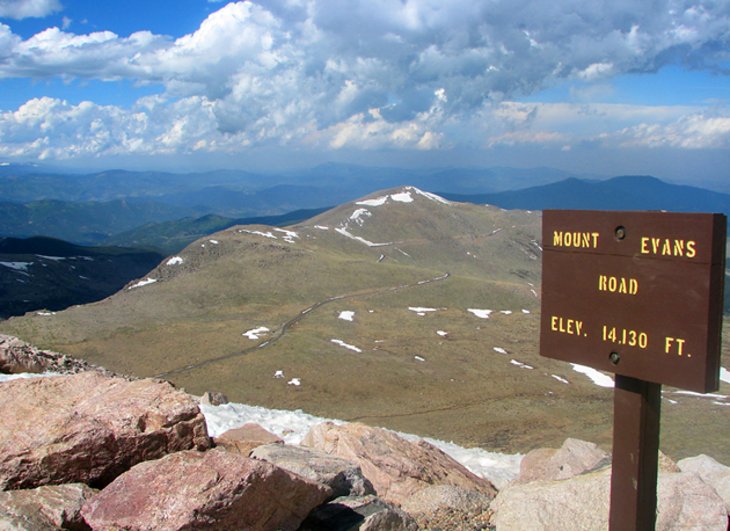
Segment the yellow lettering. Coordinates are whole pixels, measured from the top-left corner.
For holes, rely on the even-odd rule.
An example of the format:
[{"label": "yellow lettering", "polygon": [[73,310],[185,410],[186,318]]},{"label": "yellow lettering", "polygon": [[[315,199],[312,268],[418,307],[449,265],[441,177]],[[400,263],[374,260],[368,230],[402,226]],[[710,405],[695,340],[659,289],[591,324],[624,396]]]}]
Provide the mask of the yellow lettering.
[{"label": "yellow lettering", "polygon": [[692,240],[688,240],[686,246],[687,250],[686,257],[689,258],[694,258],[696,255],[696,250],[695,248],[696,242]]},{"label": "yellow lettering", "polygon": [[686,341],[685,339],[666,336],[665,339],[665,353],[669,353],[674,351],[679,356],[684,356],[685,354],[688,358],[691,357],[691,354],[687,354],[685,353],[684,348]]},{"label": "yellow lettering", "polygon": [[597,248],[599,233],[597,232],[578,232],[560,231],[554,230],[552,242],[555,247],[593,248]]},{"label": "yellow lettering", "polygon": [[697,256],[696,243],[694,240],[689,240],[651,237],[641,237],[640,242],[640,254],[649,254],[667,256],[693,258]]},{"label": "yellow lettering", "polygon": [[619,277],[604,275],[599,275],[598,280],[598,290],[613,293],[636,295],[638,292],[638,280],[634,278],[624,277]]},{"label": "yellow lettering", "polygon": [[562,316],[551,316],[550,325],[552,331],[568,335],[583,335],[583,322],[579,320],[561,317]]},{"label": "yellow lettering", "polygon": [[674,256],[684,256],[684,244],[685,244],[684,240],[674,240],[674,247],[673,252]]},{"label": "yellow lettering", "polygon": [[662,250],[662,255],[665,256],[670,256],[672,255],[672,251],[670,241],[669,239],[665,239],[663,243]]}]

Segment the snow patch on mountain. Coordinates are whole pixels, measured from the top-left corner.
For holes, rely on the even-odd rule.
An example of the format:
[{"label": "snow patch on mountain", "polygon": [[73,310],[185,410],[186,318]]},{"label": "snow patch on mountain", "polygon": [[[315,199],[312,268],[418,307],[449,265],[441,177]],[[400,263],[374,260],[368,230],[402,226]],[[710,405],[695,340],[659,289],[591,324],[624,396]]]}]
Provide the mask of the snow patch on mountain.
[{"label": "snow patch on mountain", "polygon": [[339,319],[348,321],[352,322],[354,319],[355,313],[354,311],[344,310],[346,311],[341,311],[338,316]]},{"label": "snow patch on mountain", "polygon": [[420,316],[424,316],[427,314],[425,313],[435,312],[439,310],[435,308],[423,307],[408,307],[409,310],[416,313],[416,314]]},{"label": "snow patch on mountain", "polygon": [[330,339],[331,342],[349,350],[360,353],[363,351],[359,348],[353,345],[346,343],[343,341],[339,339]]},{"label": "snow patch on mountain", "polygon": [[157,279],[149,277],[146,278],[134,284],[127,289],[129,290],[141,287],[157,282]]},{"label": "snow patch on mountain", "polygon": [[570,363],[574,371],[584,374],[590,378],[595,384],[601,387],[610,388],[614,388],[614,380],[609,376],[598,371],[598,370],[585,366],[573,363]]},{"label": "snow patch on mountain", "polygon": [[414,200],[409,191],[404,191],[406,192],[401,192],[396,194],[392,194],[390,197],[393,201],[407,203],[412,203]]},{"label": "snow patch on mountain", "polygon": [[27,272],[29,266],[30,266],[35,262],[22,262],[18,261],[16,262],[0,262],[0,265],[4,266],[11,269],[18,271]]},{"label": "snow patch on mountain", "polygon": [[361,208],[354,211],[351,215],[349,219],[355,222],[358,226],[362,226],[365,220],[364,218],[373,216],[371,212],[364,208]]},{"label": "snow patch on mountain", "polygon": [[347,229],[347,227],[340,227],[335,229],[335,231],[342,235],[371,247],[380,247],[393,245],[393,242],[386,242],[380,243],[372,242],[361,237],[351,234]]},{"label": "snow patch on mountain", "polygon": [[174,265],[178,265],[183,263],[183,258],[179,256],[174,256],[169,259],[166,263],[166,265],[170,266]]},{"label": "snow patch on mountain", "polygon": [[263,335],[270,331],[269,328],[263,326],[257,328],[246,331],[242,335],[252,340],[258,340]]},{"label": "snow patch on mountain", "polygon": [[285,235],[281,238],[288,243],[295,243],[294,241],[295,239],[299,239],[299,236],[297,232],[292,231],[280,228],[275,228],[274,231],[279,232],[284,234]]}]

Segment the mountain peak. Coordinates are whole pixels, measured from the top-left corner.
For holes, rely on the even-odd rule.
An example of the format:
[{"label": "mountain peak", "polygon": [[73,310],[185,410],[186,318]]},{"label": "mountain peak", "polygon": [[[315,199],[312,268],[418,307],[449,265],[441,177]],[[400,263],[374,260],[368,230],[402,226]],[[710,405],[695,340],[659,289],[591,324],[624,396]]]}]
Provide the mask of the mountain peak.
[{"label": "mountain peak", "polygon": [[389,202],[411,203],[415,201],[414,194],[416,197],[420,196],[437,203],[450,204],[450,202],[442,197],[432,193],[423,191],[413,186],[403,186],[398,188],[392,189],[384,192],[377,192],[365,198],[355,202],[355,205],[376,207],[374,206],[381,206]]}]

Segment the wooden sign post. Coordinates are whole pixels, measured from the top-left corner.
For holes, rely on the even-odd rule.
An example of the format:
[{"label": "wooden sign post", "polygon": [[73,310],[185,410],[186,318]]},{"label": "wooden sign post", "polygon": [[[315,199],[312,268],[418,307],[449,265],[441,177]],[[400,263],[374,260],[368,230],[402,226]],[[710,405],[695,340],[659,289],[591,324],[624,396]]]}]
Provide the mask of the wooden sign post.
[{"label": "wooden sign post", "polygon": [[571,211],[545,210],[543,214],[543,256],[540,355],[615,373],[613,455],[609,524],[612,530],[653,529],[656,518],[656,495],[661,393],[661,384],[707,393],[719,388],[720,342],[725,267],[726,217],[721,214],[688,214],[653,212]]}]

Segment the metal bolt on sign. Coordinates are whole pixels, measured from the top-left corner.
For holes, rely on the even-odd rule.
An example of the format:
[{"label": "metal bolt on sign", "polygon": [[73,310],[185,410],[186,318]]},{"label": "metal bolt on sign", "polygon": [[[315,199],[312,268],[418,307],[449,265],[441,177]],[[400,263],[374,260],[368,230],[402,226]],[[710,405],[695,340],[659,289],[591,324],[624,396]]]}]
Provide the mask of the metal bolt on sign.
[{"label": "metal bolt on sign", "polygon": [[543,212],[543,255],[540,350],[542,356],[589,366],[615,374],[613,448],[609,526],[614,531],[655,529],[661,389],[662,384],[704,393],[715,391],[719,386],[721,332],[727,219],[724,214],[687,214],[683,213],[547,210]]}]

